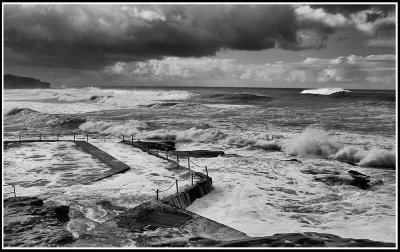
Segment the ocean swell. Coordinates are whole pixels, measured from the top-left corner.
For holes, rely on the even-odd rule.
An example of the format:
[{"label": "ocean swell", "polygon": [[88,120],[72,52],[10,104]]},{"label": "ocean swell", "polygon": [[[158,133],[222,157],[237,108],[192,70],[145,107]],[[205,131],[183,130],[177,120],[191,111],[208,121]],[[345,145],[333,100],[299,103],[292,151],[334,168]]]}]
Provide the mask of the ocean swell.
[{"label": "ocean swell", "polygon": [[205,95],[201,96],[201,98],[209,101],[216,102],[214,101],[232,103],[236,104],[241,103],[249,103],[256,102],[269,101],[273,99],[274,98],[262,95],[245,93],[236,93],[232,94],[217,94]]}]

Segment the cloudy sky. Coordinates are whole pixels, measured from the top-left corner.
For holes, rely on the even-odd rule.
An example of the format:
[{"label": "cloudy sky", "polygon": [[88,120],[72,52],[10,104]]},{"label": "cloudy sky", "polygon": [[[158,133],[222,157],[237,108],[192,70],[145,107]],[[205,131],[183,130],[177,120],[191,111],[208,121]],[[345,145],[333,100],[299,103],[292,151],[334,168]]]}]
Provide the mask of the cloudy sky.
[{"label": "cloudy sky", "polygon": [[260,4],[255,5],[235,4],[168,4],[164,5],[138,4],[11,4],[3,4],[3,56],[5,73],[38,78],[55,86],[90,86],[103,85],[160,86],[164,85],[177,86],[286,87],[293,88],[316,87],[335,87],[369,89],[396,89],[396,42],[397,8],[395,4],[368,5]]}]

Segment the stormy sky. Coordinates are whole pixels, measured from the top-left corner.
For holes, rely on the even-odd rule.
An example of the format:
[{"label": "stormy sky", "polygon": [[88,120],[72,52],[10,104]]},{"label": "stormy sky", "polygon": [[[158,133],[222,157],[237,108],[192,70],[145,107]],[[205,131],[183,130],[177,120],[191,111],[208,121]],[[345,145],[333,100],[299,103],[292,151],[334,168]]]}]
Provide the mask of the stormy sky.
[{"label": "stormy sky", "polygon": [[254,4],[103,4],[10,4],[3,4],[3,47],[4,73],[33,77],[50,82],[55,86],[102,86],[106,85],[157,86],[221,86],[244,87],[334,87],[370,89],[396,89],[396,4],[372,5]]}]

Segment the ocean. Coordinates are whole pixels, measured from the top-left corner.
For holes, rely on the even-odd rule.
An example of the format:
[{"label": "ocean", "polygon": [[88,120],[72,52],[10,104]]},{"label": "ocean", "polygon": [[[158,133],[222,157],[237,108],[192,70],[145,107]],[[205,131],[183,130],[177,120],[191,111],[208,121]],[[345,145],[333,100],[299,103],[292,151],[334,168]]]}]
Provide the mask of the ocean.
[{"label": "ocean", "polygon": [[[397,187],[396,164],[396,92],[392,90],[348,90],[329,88],[312,90],[267,88],[245,88],[155,87],[150,88],[118,87],[87,87],[83,88],[37,89],[15,89],[3,90],[3,139],[57,138],[71,140],[72,134],[78,139],[86,140],[132,167],[128,172],[88,185],[76,184],[79,179],[90,178],[108,168],[88,154],[80,151],[70,142],[29,143],[3,150],[3,181],[15,185],[18,196],[39,196],[50,204],[67,204],[76,218],[68,223],[68,228],[78,238],[81,229],[88,230],[116,215],[101,206],[98,202],[107,201],[122,207],[133,207],[155,197],[155,189],[167,189],[176,179],[185,177],[167,162],[118,142],[123,139],[160,140],[175,140],[177,150],[223,150],[227,155],[211,158],[192,158],[195,170],[202,171],[206,165],[213,180],[214,191],[193,203],[188,210],[237,229],[251,236],[260,236],[284,233],[310,231],[335,234],[343,237],[362,238],[396,243],[396,191]],[[351,184],[350,169],[370,176],[370,187],[363,189]],[[171,190],[162,196],[175,193]],[[181,187],[190,183],[182,181]]]}]

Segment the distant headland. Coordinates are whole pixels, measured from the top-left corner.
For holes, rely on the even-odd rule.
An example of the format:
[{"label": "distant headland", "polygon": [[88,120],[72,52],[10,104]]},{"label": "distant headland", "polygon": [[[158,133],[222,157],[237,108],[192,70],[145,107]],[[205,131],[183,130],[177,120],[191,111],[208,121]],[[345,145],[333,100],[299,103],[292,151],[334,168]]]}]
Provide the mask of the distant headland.
[{"label": "distant headland", "polygon": [[9,74],[5,74],[4,77],[4,89],[29,89],[46,88],[50,88],[50,83],[40,81],[40,80],[28,77],[23,77]]}]

